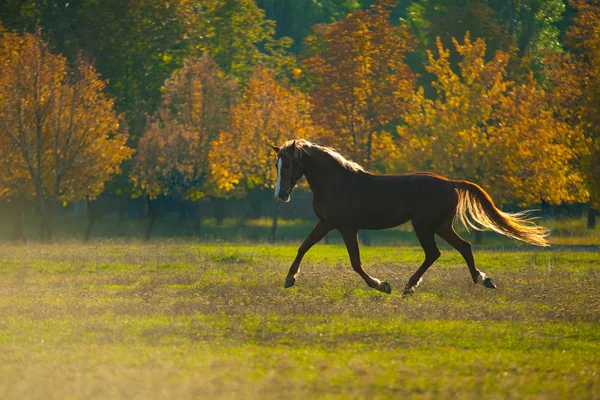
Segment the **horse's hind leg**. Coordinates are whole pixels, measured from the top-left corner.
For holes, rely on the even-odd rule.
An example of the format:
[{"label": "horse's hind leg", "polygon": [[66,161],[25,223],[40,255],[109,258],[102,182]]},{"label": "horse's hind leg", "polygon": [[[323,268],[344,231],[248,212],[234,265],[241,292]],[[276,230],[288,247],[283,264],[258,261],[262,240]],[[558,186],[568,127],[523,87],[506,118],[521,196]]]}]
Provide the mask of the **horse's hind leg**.
[{"label": "horse's hind leg", "polygon": [[403,296],[406,296],[414,293],[415,289],[421,281],[422,276],[431,265],[439,258],[441,254],[435,241],[435,232],[427,225],[422,225],[413,223],[416,235],[425,253],[425,259],[422,264],[409,280],[404,289]]},{"label": "horse's hind leg", "polygon": [[483,273],[476,268],[472,251],[471,243],[461,238],[454,230],[451,223],[439,229],[436,233],[449,244],[460,252],[467,264],[473,281],[482,285],[488,288],[496,288],[496,286],[490,277],[486,277],[485,273]]}]

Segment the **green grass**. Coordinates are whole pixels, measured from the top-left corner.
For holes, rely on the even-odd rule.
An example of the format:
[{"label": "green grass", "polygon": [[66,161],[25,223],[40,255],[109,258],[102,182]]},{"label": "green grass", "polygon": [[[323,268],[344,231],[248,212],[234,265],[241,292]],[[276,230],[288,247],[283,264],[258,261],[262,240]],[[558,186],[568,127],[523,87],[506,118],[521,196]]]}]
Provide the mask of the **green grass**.
[{"label": "green grass", "polygon": [[256,244],[242,245],[220,244],[202,245],[192,242],[117,243],[105,240],[86,245],[69,241],[58,245],[0,245],[0,399],[116,398],[401,398],[600,398],[600,257],[594,252],[540,251],[528,248],[511,251],[489,249],[476,251],[478,267],[494,278],[499,287],[496,291],[473,285],[463,261],[455,251],[443,247],[442,257],[427,273],[414,298],[402,299],[400,289],[422,260],[420,247],[371,247],[362,249],[363,266],[371,275],[390,281],[394,290],[390,296],[369,289],[351,269],[344,247],[336,245],[318,245],[306,256],[296,286],[284,291],[282,283],[297,246]]}]

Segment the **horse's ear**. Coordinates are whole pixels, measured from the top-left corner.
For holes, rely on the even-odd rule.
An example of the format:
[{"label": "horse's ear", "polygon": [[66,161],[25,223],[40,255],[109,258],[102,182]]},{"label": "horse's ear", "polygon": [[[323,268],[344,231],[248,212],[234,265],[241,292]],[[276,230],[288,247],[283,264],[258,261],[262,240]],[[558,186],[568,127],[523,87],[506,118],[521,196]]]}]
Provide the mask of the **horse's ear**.
[{"label": "horse's ear", "polygon": [[278,154],[280,152],[281,148],[278,147],[271,144],[270,145],[271,147],[275,152],[276,153]]}]

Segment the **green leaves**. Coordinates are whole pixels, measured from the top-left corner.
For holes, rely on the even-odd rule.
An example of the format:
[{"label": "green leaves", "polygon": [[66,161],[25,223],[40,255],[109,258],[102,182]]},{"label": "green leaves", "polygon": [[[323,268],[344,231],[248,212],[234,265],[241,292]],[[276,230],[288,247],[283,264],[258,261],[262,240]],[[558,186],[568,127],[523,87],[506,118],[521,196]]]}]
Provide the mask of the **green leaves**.
[{"label": "green leaves", "polygon": [[309,113],[310,105],[306,96],[287,87],[273,78],[268,70],[258,67],[254,72],[242,97],[241,102],[232,108],[231,123],[229,129],[220,133],[218,138],[213,144],[210,155],[211,173],[216,185],[224,194],[246,189],[274,187],[276,179],[275,159],[270,144],[280,145],[286,140],[296,138],[310,138],[322,136],[311,120]]}]

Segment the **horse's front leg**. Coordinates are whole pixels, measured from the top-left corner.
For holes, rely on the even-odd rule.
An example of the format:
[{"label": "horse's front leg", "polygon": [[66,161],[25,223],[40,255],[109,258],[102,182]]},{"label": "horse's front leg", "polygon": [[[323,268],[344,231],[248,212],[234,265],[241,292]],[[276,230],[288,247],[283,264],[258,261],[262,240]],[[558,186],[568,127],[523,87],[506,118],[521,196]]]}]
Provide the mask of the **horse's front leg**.
[{"label": "horse's front leg", "polygon": [[297,255],[290,268],[284,284],[284,288],[292,287],[295,283],[301,261],[306,252],[315,244],[325,237],[327,233],[331,231],[331,229],[327,224],[320,220],[319,220],[309,235],[301,245],[298,250]]},{"label": "horse's front leg", "polygon": [[369,287],[374,288],[382,292],[389,294],[391,293],[391,285],[387,282],[383,282],[378,279],[372,277],[365,272],[361,266],[359,246],[357,236],[358,232],[356,229],[351,231],[340,231],[347,248],[349,254],[352,267],[365,281]]}]

